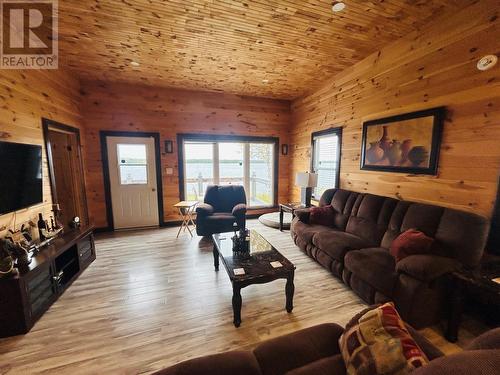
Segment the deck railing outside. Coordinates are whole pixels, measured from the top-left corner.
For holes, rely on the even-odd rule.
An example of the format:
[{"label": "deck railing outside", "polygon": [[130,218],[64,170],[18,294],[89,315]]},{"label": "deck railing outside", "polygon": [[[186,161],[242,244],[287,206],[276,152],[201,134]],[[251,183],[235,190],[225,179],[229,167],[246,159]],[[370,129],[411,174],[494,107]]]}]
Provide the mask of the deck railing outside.
[{"label": "deck railing outside", "polygon": [[[268,206],[273,204],[272,189],[272,184],[271,180],[257,177],[255,173],[252,173],[250,180],[250,193],[247,197],[250,206]],[[187,190],[187,200],[196,200],[203,201],[206,188],[209,184],[213,184],[213,178],[205,178],[200,172],[196,178],[186,178]],[[218,182],[222,185],[229,185],[234,184],[239,185],[243,185],[244,183],[243,177],[220,177]]]}]

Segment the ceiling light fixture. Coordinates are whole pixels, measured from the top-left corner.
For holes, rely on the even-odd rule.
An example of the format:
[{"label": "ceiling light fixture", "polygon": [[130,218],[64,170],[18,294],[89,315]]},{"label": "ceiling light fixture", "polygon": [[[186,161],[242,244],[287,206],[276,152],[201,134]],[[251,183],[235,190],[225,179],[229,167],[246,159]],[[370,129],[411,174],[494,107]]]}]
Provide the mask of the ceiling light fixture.
[{"label": "ceiling light fixture", "polygon": [[130,64],[131,66],[135,67],[139,67],[140,65],[141,64],[135,61],[131,61]]},{"label": "ceiling light fixture", "polygon": [[495,55],[487,55],[483,57],[477,62],[477,68],[482,71],[484,71],[490,69],[494,66],[495,66],[499,58]]},{"label": "ceiling light fixture", "polygon": [[332,11],[335,12],[340,12],[345,9],[346,6],[344,2],[338,1],[334,1],[332,5]]}]

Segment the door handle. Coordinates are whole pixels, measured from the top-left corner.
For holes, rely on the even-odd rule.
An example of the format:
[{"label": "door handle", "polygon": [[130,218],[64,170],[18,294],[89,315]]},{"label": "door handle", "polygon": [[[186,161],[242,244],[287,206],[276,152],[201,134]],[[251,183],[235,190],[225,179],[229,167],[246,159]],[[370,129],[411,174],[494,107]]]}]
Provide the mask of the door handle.
[{"label": "door handle", "polygon": [[152,188],[152,191],[155,192],[157,190],[154,188]]}]

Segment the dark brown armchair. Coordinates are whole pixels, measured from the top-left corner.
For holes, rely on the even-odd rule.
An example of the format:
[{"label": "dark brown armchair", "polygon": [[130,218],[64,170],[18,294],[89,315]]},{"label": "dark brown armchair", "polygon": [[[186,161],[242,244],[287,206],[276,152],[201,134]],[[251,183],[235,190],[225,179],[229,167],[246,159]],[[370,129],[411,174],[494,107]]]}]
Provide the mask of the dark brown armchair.
[{"label": "dark brown armchair", "polygon": [[204,203],[198,205],[196,210],[197,216],[197,222],[196,231],[199,236],[208,236],[217,233],[228,232],[233,230],[233,224],[236,223],[239,229],[245,228],[246,224],[246,194],[243,186],[235,185],[222,186],[214,185],[209,185],[205,194]]}]

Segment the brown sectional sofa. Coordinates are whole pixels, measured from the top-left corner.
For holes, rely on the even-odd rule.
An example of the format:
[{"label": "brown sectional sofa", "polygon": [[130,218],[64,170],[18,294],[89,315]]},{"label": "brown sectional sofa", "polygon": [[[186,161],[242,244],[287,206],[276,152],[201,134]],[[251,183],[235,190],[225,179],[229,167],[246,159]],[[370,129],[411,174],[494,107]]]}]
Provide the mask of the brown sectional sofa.
[{"label": "brown sectional sofa", "polygon": [[[305,329],[261,343],[252,351],[234,351],[202,357],[186,361],[155,373],[159,375],[338,375],[346,375],[346,370],[339,348],[338,341],[344,330],[341,326],[333,323],[328,323]],[[490,331],[476,339],[467,351],[444,357],[440,351],[416,331],[408,327],[411,334],[431,362],[428,365],[411,372],[416,375],[467,375],[471,374],[492,375],[497,374],[500,367],[500,328]]]},{"label": "brown sectional sofa", "polygon": [[[347,284],[364,300],[371,304],[393,301],[404,320],[417,329],[437,323],[445,312],[446,275],[462,267],[473,267],[479,264],[487,238],[489,224],[486,218],[473,214],[433,205],[404,201],[382,196],[339,189],[330,189],[325,192],[319,201],[320,206],[332,205],[335,215],[331,226],[326,226],[309,224],[309,209],[296,211],[297,217],[292,221],[291,234],[297,246]],[[394,257],[388,251],[393,240],[401,233],[413,227],[436,239],[429,255],[412,255],[396,263]]]}]

